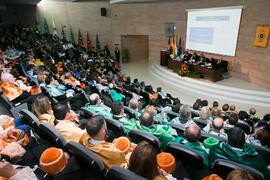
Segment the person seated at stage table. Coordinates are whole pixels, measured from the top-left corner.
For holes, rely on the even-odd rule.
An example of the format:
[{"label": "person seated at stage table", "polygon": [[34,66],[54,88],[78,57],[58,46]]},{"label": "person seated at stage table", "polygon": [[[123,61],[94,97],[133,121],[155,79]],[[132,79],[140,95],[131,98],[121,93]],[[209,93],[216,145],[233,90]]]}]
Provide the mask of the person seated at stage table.
[{"label": "person seated at stage table", "polygon": [[74,122],[74,114],[71,110],[69,106],[67,104],[63,104],[59,103],[53,106],[53,112],[56,119],[54,121],[55,128],[64,136],[67,142],[70,141],[72,141],[79,142],[79,141],[81,137],[85,132],[85,131],[79,128],[77,123]]},{"label": "person seated at stage table", "polygon": [[26,100],[30,98],[31,96],[29,92],[31,88],[31,87],[26,86],[21,80],[16,80],[12,74],[4,72],[4,73],[1,74],[1,87],[4,95],[5,95],[8,100],[16,104],[17,103],[22,103],[23,100]]},{"label": "person seated at stage table", "polygon": [[103,116],[99,115],[95,115],[88,120],[86,124],[86,129],[87,133],[83,134],[79,142],[86,147],[97,154],[104,164],[107,169],[108,169],[113,165],[122,166],[120,167],[127,168],[128,162],[126,158],[124,153],[115,147],[113,143],[106,142],[107,134],[107,127],[106,122]]},{"label": "person seated at stage table", "polygon": [[109,110],[109,108],[102,104],[101,100],[98,94],[96,93],[92,93],[94,94],[91,94],[89,98],[90,102],[85,105],[85,107],[95,112],[100,115],[105,116],[103,117],[108,117],[110,118],[112,116]]},{"label": "person seated at stage table", "polygon": [[251,145],[246,143],[245,140],[245,134],[242,129],[241,129],[237,127],[233,127],[228,133],[228,142],[224,141],[225,142],[221,142],[217,145],[210,149],[209,156],[209,166],[212,166],[216,159],[226,159],[254,168],[261,172],[263,174],[264,174],[266,179],[269,178],[270,172],[270,170],[268,170],[266,165],[262,157]]},{"label": "person seated at stage table", "polygon": [[207,133],[208,133],[219,136],[225,138],[227,138],[227,134],[225,133],[224,132],[224,128],[223,130],[224,124],[224,120],[222,118],[218,117],[217,117],[211,122],[213,123],[208,123],[207,126],[204,127],[203,130],[204,131]]},{"label": "person seated at stage table", "polygon": [[179,137],[178,140],[179,141],[178,143],[184,144],[186,146],[192,148],[196,150],[202,154],[204,158],[204,162],[207,167],[208,165],[208,154],[202,145],[200,144],[199,139],[201,135],[201,129],[195,124],[190,124],[186,129],[184,132],[184,137]]}]

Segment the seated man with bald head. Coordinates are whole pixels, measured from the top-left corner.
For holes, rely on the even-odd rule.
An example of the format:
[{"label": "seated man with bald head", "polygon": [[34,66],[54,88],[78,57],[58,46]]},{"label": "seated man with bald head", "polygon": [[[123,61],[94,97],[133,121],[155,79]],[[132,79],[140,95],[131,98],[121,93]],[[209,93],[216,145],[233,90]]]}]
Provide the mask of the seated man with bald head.
[{"label": "seated man with bald head", "polygon": [[90,103],[88,103],[84,106],[87,108],[95,112],[100,115],[104,116],[105,117],[111,117],[112,115],[111,116],[110,112],[106,106],[102,104],[101,100],[98,94],[96,93],[94,93],[90,95]]},{"label": "seated man with bald head", "polygon": [[207,126],[203,128],[203,132],[204,131],[211,134],[219,136],[225,138],[227,138],[227,134],[225,133],[224,132],[224,128],[223,130],[224,124],[224,120],[222,118],[218,117],[216,117],[213,121],[212,123],[207,124]]},{"label": "seated man with bald head", "polygon": [[126,168],[127,166],[127,160],[124,153],[115,147],[113,143],[106,142],[107,134],[107,127],[106,122],[103,116],[99,115],[95,115],[88,120],[86,124],[86,129],[87,133],[86,133],[81,137],[80,142],[83,145],[92,151],[96,153],[103,162],[106,168],[108,169],[113,165],[121,166],[122,167]]},{"label": "seated man with bald head", "polygon": [[230,109],[226,112],[228,113],[233,113],[238,114],[238,111],[237,113],[235,105],[232,105],[228,108]]},{"label": "seated man with bald head", "polygon": [[186,146],[192,148],[196,150],[202,154],[204,158],[204,162],[207,167],[208,165],[208,154],[205,150],[203,146],[200,144],[199,139],[201,136],[201,129],[195,124],[190,124],[186,129],[184,132],[184,137],[179,137],[178,139],[178,143],[184,144]]}]

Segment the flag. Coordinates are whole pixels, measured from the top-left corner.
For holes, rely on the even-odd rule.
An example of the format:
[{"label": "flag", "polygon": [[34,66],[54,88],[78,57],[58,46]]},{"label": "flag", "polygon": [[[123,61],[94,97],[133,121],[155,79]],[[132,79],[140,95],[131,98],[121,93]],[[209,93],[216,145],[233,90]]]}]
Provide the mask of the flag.
[{"label": "flag", "polygon": [[108,43],[107,39],[105,39],[104,46],[104,47],[108,47]]},{"label": "flag", "polygon": [[69,41],[73,43],[74,41],[73,33],[72,32],[71,26],[70,24],[69,33]]},{"label": "flag", "polygon": [[168,49],[171,45],[171,41],[169,36],[168,43]]},{"label": "flag", "polygon": [[80,29],[79,28],[78,39],[78,44],[79,46],[83,46],[83,39],[81,35]]},{"label": "flag", "polygon": [[180,36],[178,50],[178,54],[176,55],[181,56],[182,52],[181,41],[181,36]]},{"label": "flag", "polygon": [[35,18],[36,22],[36,29],[39,31],[41,31],[41,29],[38,16],[36,14],[36,20]]},{"label": "flag", "polygon": [[178,44],[177,46],[178,40],[178,36],[176,36],[175,43],[175,58],[178,54],[177,50],[178,52]]},{"label": "flag", "polygon": [[100,51],[100,45],[97,33],[96,36],[96,50],[99,51]]},{"label": "flag", "polygon": [[50,35],[50,31],[48,26],[46,18],[44,16],[44,33],[48,35]]},{"label": "flag", "polygon": [[64,29],[65,26],[61,25],[62,33],[61,31],[62,36],[62,40],[66,40]]},{"label": "flag", "polygon": [[87,34],[87,47],[90,51],[91,49],[91,43],[88,31]]},{"label": "flag", "polygon": [[172,50],[172,54],[174,58],[175,55],[175,38],[173,36],[171,44]]},{"label": "flag", "polygon": [[56,28],[53,18],[52,20],[53,32],[53,36],[56,36],[57,34]]}]

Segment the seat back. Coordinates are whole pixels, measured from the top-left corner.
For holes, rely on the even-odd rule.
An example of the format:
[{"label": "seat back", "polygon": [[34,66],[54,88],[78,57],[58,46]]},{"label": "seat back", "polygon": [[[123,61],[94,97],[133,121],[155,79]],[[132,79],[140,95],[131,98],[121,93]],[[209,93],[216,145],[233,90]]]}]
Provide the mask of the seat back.
[{"label": "seat back", "polygon": [[259,146],[251,144],[256,151],[260,154],[265,162],[265,163],[267,166],[270,165],[270,149],[267,148],[262,146]]},{"label": "seat back", "polygon": [[39,126],[41,136],[47,140],[52,145],[60,148],[63,149],[67,142],[66,141],[63,135],[54,127],[47,123],[41,123]]},{"label": "seat back", "polygon": [[84,118],[89,118],[93,116],[97,115],[97,113],[85,107],[81,107],[80,110],[81,111],[80,115]]},{"label": "seat back", "polygon": [[109,107],[112,107],[113,101],[113,99],[110,92],[106,90],[102,90],[101,93],[101,95],[105,105]]},{"label": "seat back", "polygon": [[139,142],[144,140],[152,144],[157,151],[160,151],[160,142],[158,138],[153,135],[142,130],[134,129],[133,129],[129,132],[129,136],[134,143],[138,144]]},{"label": "seat back", "polygon": [[180,114],[173,112],[168,112],[167,115],[167,117],[168,115],[171,120],[175,118],[180,116]]},{"label": "seat back", "polygon": [[182,144],[178,144],[173,142],[169,142],[167,145],[166,152],[168,152],[172,154],[177,159],[175,160],[181,161],[184,165],[188,165],[193,167],[194,168],[200,169],[200,168],[204,167],[204,160],[203,155],[194,149],[191,148],[183,145]]},{"label": "seat back", "polygon": [[125,136],[126,134],[124,126],[119,122],[117,120],[109,118],[105,118],[107,126],[108,129],[112,130],[114,134],[116,137]]},{"label": "seat back", "polygon": [[132,119],[132,118],[136,119],[136,112],[132,109],[126,106],[124,106],[124,112],[128,115],[128,119]]},{"label": "seat back", "polygon": [[178,135],[179,136],[183,137],[184,133],[184,132],[186,128],[183,127],[177,124],[173,123],[168,123],[168,125],[169,125],[174,129],[175,129]]},{"label": "seat back", "polygon": [[222,159],[217,159],[214,163],[212,167],[212,172],[219,175],[221,178],[226,179],[227,175],[233,170],[245,170],[249,172],[254,178],[254,179],[259,180],[263,180],[264,178],[263,174],[261,173],[257,170],[253,168],[231,161]]},{"label": "seat back", "polygon": [[199,140],[201,142],[202,142],[206,139],[210,137],[212,137],[218,140],[224,142],[222,141],[226,141],[226,139],[225,138],[212,134],[203,132],[202,131],[201,136]]},{"label": "seat back", "polygon": [[65,146],[65,148],[70,154],[75,156],[79,163],[83,171],[84,180],[85,179],[104,179],[104,178],[106,171],[105,167],[103,163],[99,157],[93,152],[84,146],[76,142],[72,141],[69,141]]},{"label": "seat back", "polygon": [[246,134],[250,134],[252,129],[251,128],[249,125],[239,122],[236,122],[238,123],[234,126],[241,128]]},{"label": "seat back", "polygon": [[262,120],[258,122],[257,127],[265,126],[269,124],[269,122],[267,121]]},{"label": "seat back", "polygon": [[96,93],[100,95],[100,94],[97,87],[93,85],[90,85],[90,88],[91,94],[94,93]]},{"label": "seat back", "polygon": [[202,130],[206,125],[207,127],[207,121],[199,119],[193,119],[193,120]]},{"label": "seat back", "polygon": [[28,124],[34,131],[39,132],[39,128],[40,122],[38,118],[31,112],[28,110],[24,109],[19,112],[21,116],[21,117],[27,125]]},{"label": "seat back", "polygon": [[42,91],[49,99],[53,105],[58,103],[58,101],[52,96],[47,88],[43,86],[40,87]]},{"label": "seat back", "polygon": [[147,180],[143,177],[138,175],[131,171],[127,169],[122,168],[118,166],[112,166],[109,170],[106,177],[108,177],[105,179],[110,180],[128,180],[126,179],[131,180]]}]

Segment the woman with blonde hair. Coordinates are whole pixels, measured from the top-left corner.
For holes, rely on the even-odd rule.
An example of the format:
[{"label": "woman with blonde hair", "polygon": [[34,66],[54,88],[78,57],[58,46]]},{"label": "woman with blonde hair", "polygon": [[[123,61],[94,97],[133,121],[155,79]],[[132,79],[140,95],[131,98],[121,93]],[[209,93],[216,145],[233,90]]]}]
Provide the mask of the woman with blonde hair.
[{"label": "woman with blonde hair", "polygon": [[48,123],[53,126],[54,126],[54,123],[55,117],[54,117],[51,105],[51,103],[48,98],[48,97],[41,95],[43,96],[40,96],[36,97],[32,104],[32,112],[37,116],[40,121],[40,122],[44,122]]},{"label": "woman with blonde hair", "polygon": [[136,119],[140,119],[138,118],[142,115],[141,114],[138,110],[139,103],[137,99],[136,98],[132,98],[129,102],[129,108],[133,109],[136,113]]}]

